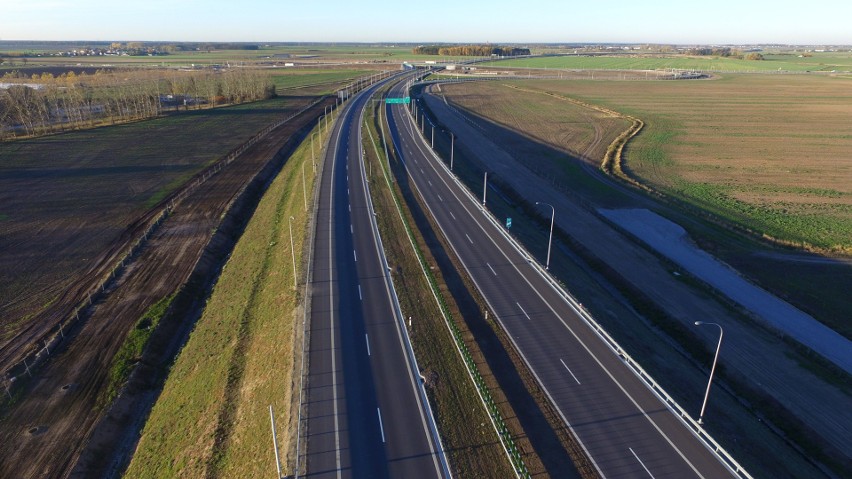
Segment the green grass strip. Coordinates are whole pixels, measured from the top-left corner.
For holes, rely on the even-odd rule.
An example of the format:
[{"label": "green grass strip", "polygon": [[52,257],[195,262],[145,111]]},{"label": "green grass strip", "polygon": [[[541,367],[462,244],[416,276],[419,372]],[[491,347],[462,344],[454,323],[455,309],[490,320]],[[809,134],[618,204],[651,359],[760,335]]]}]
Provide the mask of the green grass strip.
[{"label": "green grass strip", "polygon": [[130,331],[113,360],[109,375],[109,382],[104,394],[99,402],[99,406],[110,404],[118,395],[121,389],[127,381],[135,365],[139,361],[151,335],[171,304],[176,294],[174,293],[161,299],[149,308]]},{"label": "green grass strip", "polygon": [[[438,285],[437,279],[427,266],[424,254],[416,242],[410,225],[402,212],[401,203],[396,191],[392,187],[389,179],[389,175],[384,162],[379,161],[388,187],[391,193],[399,215],[416,256],[421,269],[428,281],[431,290],[437,301],[445,321],[451,332],[456,346],[463,359],[469,374],[475,385],[482,401],[486,407],[499,438],[506,451],[518,477],[527,478],[531,477],[523,460],[519,449],[515,444],[498,408],[487,387],[466,344],[463,340],[461,332]],[[378,158],[382,158],[375,141],[371,125],[367,124],[367,130],[374,149]],[[381,141],[386,142],[383,131]]]}]

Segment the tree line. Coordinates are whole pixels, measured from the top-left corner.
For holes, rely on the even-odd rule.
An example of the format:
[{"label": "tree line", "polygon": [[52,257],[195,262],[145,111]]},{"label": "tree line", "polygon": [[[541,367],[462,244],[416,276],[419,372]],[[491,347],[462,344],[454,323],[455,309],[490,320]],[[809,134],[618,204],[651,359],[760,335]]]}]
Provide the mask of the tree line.
[{"label": "tree line", "polygon": [[452,46],[433,45],[429,46],[419,46],[412,49],[413,54],[428,55],[453,56],[489,56],[493,55],[502,56],[508,56],[529,55],[531,51],[527,48],[505,47],[486,45],[470,45]]},{"label": "tree line", "polygon": [[92,75],[69,72],[55,77],[49,73],[28,77],[15,72],[8,73],[0,79],[0,83],[12,84],[5,89],[0,89],[0,140],[23,136],[32,136],[155,117],[169,110],[212,107],[216,105],[240,103],[270,98],[275,95],[275,88],[270,78],[256,70],[236,69],[222,72],[162,70],[128,70],[109,72],[99,71]]},{"label": "tree line", "polygon": [[764,56],[760,53],[752,52],[745,54],[740,50],[727,47],[718,47],[714,48],[708,47],[700,47],[686,50],[685,53],[690,55],[703,56],[714,56],[739,59],[752,60],[764,60]]}]

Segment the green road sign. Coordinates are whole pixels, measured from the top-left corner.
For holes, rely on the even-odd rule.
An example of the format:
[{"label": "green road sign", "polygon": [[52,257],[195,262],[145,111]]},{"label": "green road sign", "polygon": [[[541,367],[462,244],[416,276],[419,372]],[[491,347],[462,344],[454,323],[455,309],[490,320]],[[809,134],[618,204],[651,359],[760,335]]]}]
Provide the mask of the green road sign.
[{"label": "green road sign", "polygon": [[403,98],[386,98],[386,104],[409,104],[411,100],[410,101],[410,97],[405,97]]},{"label": "green road sign", "polygon": [[511,228],[512,223],[512,219],[509,217],[507,217],[506,221],[506,225],[507,229],[510,228]]}]

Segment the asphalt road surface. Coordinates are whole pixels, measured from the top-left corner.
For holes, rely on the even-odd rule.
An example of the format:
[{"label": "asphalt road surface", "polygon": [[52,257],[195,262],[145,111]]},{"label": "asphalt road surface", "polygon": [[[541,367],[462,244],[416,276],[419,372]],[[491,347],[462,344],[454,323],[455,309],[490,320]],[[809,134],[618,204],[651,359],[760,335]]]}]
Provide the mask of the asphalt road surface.
[{"label": "asphalt road surface", "polygon": [[395,305],[392,286],[378,235],[361,160],[360,119],[367,102],[367,95],[358,95],[347,103],[333,127],[322,173],[313,254],[308,380],[306,388],[307,420],[305,463],[307,477],[336,478],[423,478],[448,477],[445,460],[438,443],[419,375],[405,340],[404,326]]},{"label": "asphalt road surface", "polygon": [[473,198],[450,173],[447,167],[429,151],[403,105],[387,105],[388,118],[397,152],[401,153],[412,182],[479,290],[567,424],[576,436],[602,476],[609,478],[723,478],[735,475],[626,364],[618,354],[596,334],[578,312],[577,306],[557,291],[526,255],[514,248],[482,211],[481,196]]}]

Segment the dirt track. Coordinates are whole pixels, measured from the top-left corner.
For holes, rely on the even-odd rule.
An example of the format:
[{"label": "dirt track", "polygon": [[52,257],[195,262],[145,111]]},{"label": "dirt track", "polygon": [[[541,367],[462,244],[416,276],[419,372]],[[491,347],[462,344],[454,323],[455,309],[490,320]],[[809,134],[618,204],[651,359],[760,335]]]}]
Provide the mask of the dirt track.
[{"label": "dirt track", "polygon": [[[149,306],[178,289],[186,282],[227,210],[249,181],[263,169],[294,133],[313,123],[324,107],[334,101],[327,100],[275,130],[229,165],[203,183],[179,204],[171,215],[156,231],[133,261],[93,307],[89,318],[75,331],[73,340],[66,342],[37,373],[27,386],[24,399],[15,405],[2,422],[0,437],[0,477],[67,477],[90,438],[93,430],[104,412],[98,405],[98,399],[108,381],[108,366],[129,330]],[[294,99],[297,109],[306,106],[313,98],[306,97]]]}]

